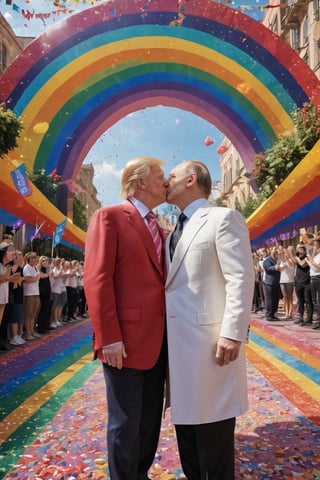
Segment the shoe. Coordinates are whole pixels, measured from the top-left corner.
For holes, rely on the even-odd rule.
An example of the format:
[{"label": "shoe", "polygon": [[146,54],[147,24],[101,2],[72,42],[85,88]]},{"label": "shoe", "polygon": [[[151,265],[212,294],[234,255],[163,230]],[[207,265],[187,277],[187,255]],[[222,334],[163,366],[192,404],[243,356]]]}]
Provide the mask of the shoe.
[{"label": "shoe", "polygon": [[57,327],[56,322],[51,322],[50,325],[50,327],[48,327],[52,330],[55,330]]},{"label": "shoe", "polygon": [[280,319],[275,315],[273,315],[272,318],[274,321],[280,321]]},{"label": "shoe", "polygon": [[26,343],[26,340],[23,339],[21,335],[18,335],[19,341],[21,345]]},{"label": "shoe", "polygon": [[56,326],[56,327],[60,327],[63,326],[63,323],[59,322],[61,321],[57,321],[55,322]]},{"label": "shoe", "polygon": [[31,341],[35,339],[35,336],[34,338],[31,334],[29,335],[25,335],[24,339],[27,341]]},{"label": "shoe", "polygon": [[8,351],[12,349],[12,346],[6,341],[1,340],[0,343],[0,350],[4,351]]},{"label": "shoe", "polygon": [[312,329],[320,329],[320,321],[319,323],[312,327]]},{"label": "shoe", "polygon": [[300,325],[298,324],[303,324],[304,323],[302,318],[299,318],[295,320],[294,323],[295,324]]},{"label": "shoe", "polygon": [[41,336],[41,334],[37,333],[39,332],[33,331],[32,334],[33,337],[36,338],[40,338]]},{"label": "shoe", "polygon": [[302,323],[302,326],[308,326],[312,325],[313,321],[312,323],[312,320],[308,320],[308,321]]},{"label": "shoe", "polygon": [[21,345],[20,340],[19,342],[19,338],[17,335],[11,338],[9,343],[11,344],[9,345],[17,346]]}]

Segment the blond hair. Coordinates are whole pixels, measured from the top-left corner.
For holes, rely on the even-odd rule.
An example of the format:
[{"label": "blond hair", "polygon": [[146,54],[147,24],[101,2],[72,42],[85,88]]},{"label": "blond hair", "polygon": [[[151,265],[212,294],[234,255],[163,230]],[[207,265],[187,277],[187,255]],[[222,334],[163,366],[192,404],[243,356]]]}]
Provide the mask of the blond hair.
[{"label": "blond hair", "polygon": [[158,166],[160,167],[164,165],[164,162],[158,159],[150,157],[136,157],[127,162],[124,168],[122,173],[121,184],[121,197],[125,199],[135,194],[137,185],[137,180],[146,177],[150,172],[150,168],[153,166]]}]

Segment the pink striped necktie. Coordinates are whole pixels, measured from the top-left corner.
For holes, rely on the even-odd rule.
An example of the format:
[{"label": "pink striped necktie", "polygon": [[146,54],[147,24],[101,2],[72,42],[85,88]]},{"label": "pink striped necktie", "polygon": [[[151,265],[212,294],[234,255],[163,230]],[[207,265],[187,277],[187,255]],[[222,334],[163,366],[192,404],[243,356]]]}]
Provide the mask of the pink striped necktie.
[{"label": "pink striped necktie", "polygon": [[160,235],[157,221],[154,214],[150,211],[146,216],[146,217],[148,224],[154,243],[159,262],[161,262],[162,246],[162,239]]}]

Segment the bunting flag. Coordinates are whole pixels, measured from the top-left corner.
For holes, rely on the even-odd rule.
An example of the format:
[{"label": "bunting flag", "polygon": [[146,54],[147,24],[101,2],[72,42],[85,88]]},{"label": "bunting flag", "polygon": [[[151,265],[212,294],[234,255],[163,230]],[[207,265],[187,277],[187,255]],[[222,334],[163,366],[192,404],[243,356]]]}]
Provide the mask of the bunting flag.
[{"label": "bunting flag", "polygon": [[11,172],[11,176],[15,186],[18,192],[23,196],[29,196],[32,192],[32,190],[28,182],[28,178],[26,172],[25,165],[22,163],[21,165]]},{"label": "bunting flag", "polygon": [[62,238],[64,230],[67,220],[65,219],[58,225],[57,226],[53,236],[53,241],[52,246],[54,247],[60,243],[61,243]]},{"label": "bunting flag", "polygon": [[31,236],[31,241],[32,241],[36,238],[37,238],[39,234],[41,229],[44,225],[45,224],[45,220],[39,225],[38,219],[36,222],[36,225],[34,233],[32,237]]},{"label": "bunting flag", "polygon": [[[37,13],[33,10],[32,12],[28,10],[22,9],[15,3],[11,0],[6,0],[6,5],[12,6],[12,9],[18,13],[21,13],[24,18],[29,21],[35,18],[41,19],[43,22],[51,16],[62,14],[69,14],[74,13],[74,9],[66,7],[66,2],[62,0],[62,2],[58,2],[54,1],[53,6],[57,7],[57,9],[49,12],[43,13]],[[254,5],[244,4],[237,6],[232,7],[237,10],[237,8],[243,12],[247,12],[256,10],[263,11],[267,9],[274,8],[279,8],[284,9],[288,7],[288,3],[281,3],[273,5],[269,4],[261,5]],[[69,0],[67,5],[74,4],[90,4],[91,6],[101,1],[102,0],[90,0],[90,2],[86,0]],[[176,25],[180,25],[185,18],[182,13],[181,16],[178,20],[174,21]]]},{"label": "bunting flag", "polygon": [[24,224],[25,226],[25,222],[24,220],[19,218],[19,219],[14,222],[13,224],[13,228],[15,231],[16,233]]}]

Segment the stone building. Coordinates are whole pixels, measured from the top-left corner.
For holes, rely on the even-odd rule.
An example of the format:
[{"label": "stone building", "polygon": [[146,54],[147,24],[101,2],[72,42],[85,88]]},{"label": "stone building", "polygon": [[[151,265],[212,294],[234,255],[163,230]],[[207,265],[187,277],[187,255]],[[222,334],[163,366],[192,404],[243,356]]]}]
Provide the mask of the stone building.
[{"label": "stone building", "polygon": [[22,51],[23,47],[20,41],[16,36],[14,32],[2,14],[0,12],[0,75],[5,71],[10,64],[19,54]]},{"label": "stone building", "polygon": [[245,168],[241,159],[240,155],[232,143],[225,137],[223,141],[220,145],[222,151],[225,151],[220,156],[221,180],[221,193],[220,197],[222,201],[223,205],[233,208],[235,208],[238,204],[243,205],[247,200],[250,195],[256,195],[252,188]]},{"label": "stone building", "polygon": [[297,0],[279,1],[271,0],[269,4],[275,6],[267,10],[262,23],[269,29],[281,37],[291,46],[316,74],[319,79],[320,77],[320,0]]},{"label": "stone building", "polygon": [[[320,78],[320,0],[275,0],[271,0],[269,3],[273,8],[266,9],[266,13],[261,23],[285,40],[299,55],[310,67],[314,71],[318,78]],[[222,187],[222,199],[223,203],[234,208],[236,200],[241,204],[245,202],[249,195],[255,195],[250,185],[249,179],[240,157],[233,145],[225,138],[221,145],[225,145],[229,148],[220,156]]]},{"label": "stone building", "polygon": [[94,168],[92,163],[88,164],[83,164],[80,169],[79,173],[76,179],[76,184],[80,187],[79,191],[75,193],[76,197],[86,208],[87,225],[93,214],[97,209],[101,207],[101,202],[97,198],[97,191],[93,183],[94,173]]}]

